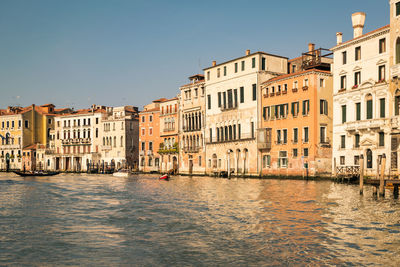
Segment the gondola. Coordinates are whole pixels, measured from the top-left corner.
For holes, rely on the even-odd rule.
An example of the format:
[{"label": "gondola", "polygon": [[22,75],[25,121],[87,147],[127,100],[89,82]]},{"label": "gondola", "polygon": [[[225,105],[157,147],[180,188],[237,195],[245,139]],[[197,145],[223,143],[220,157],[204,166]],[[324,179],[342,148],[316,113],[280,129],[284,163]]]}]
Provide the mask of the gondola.
[{"label": "gondola", "polygon": [[61,172],[50,172],[52,171],[46,172],[26,172],[18,171],[14,171],[15,174],[25,177],[32,176],[53,176],[58,174]]},{"label": "gondola", "polygon": [[167,174],[165,174],[160,177],[158,178],[161,180],[169,180],[169,175]]}]

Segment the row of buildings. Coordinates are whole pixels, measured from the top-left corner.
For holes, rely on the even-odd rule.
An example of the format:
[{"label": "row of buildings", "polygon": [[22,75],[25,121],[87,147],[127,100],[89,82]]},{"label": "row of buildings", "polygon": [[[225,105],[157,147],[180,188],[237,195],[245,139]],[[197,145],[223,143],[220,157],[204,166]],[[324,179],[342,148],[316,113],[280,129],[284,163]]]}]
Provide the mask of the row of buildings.
[{"label": "row of buildings", "polygon": [[2,140],[0,148],[0,168],[37,168],[61,170],[82,171],[100,166],[127,167],[137,167],[144,172],[176,172],[184,174],[224,174],[241,176],[278,175],[330,175],[346,168],[358,167],[362,156],[367,174],[374,175],[382,157],[388,158],[385,168],[386,172],[396,176],[399,167],[400,117],[400,90],[399,86],[400,68],[400,0],[390,0],[390,24],[364,34],[365,13],[359,12],[352,15],[353,37],[344,42],[342,33],[336,33],[337,44],[329,49],[317,48],[311,42],[304,53],[293,59],[278,55],[247,50],[242,56],[218,64],[214,61],[202,73],[189,77],[189,83],[181,86],[176,97],[169,99],[163,98],[152,101],[140,111],[133,106],[116,107],[93,106],[86,110],[56,109],[53,105],[33,106],[24,108],[10,107],[6,110],[0,110],[0,136]]},{"label": "row of buildings", "polygon": [[175,168],[181,173],[198,174],[228,173],[234,175],[330,175],[348,167],[358,167],[363,156],[367,174],[374,175],[382,157],[389,158],[385,167],[388,174],[397,175],[400,131],[400,91],[399,87],[400,61],[400,1],[390,0],[390,24],[364,34],[365,13],[360,12],[352,14],[353,38],[343,43],[343,33],[337,32],[337,44],[330,49],[315,48],[311,43],[306,51],[294,59],[262,52],[251,53],[248,49],[243,56],[217,64],[214,60],[211,66],[204,69],[204,73],[189,77],[190,83],[182,86],[176,99],[159,99],[146,106],[139,116],[140,139],[139,169],[147,172],[156,171],[164,172]]}]

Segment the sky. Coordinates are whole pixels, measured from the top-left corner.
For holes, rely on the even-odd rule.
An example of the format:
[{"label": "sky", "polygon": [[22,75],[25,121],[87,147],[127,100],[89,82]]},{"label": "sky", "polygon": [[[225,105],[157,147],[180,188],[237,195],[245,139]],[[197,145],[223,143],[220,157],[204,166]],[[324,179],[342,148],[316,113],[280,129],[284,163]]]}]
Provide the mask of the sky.
[{"label": "sky", "polygon": [[389,0],[338,0],[334,1],[320,0],[288,1],[266,0],[229,1],[217,0],[190,1],[114,0],[0,0],[0,109],[12,105],[26,106],[52,103],[59,107],[87,108],[93,104],[112,106],[133,105],[141,108],[153,100],[163,97],[170,98],[179,94],[179,86],[188,83],[188,76],[200,73],[215,60],[219,63],[245,55],[245,50],[262,51],[291,58],[296,57],[307,51],[308,42],[316,43],[316,47],[331,48],[336,44],[336,32],[343,32],[343,41],[352,39],[351,13],[362,11],[366,13],[364,33],[389,24]]}]

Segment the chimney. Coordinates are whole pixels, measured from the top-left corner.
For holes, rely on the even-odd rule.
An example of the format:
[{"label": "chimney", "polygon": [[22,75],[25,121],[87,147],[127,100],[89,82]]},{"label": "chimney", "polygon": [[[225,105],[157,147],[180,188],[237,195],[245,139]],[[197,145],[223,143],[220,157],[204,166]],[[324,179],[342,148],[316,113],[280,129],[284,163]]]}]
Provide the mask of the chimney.
[{"label": "chimney", "polygon": [[341,44],[343,41],[342,36],[343,38],[343,33],[342,32],[338,32],[336,33],[337,41],[337,45]]},{"label": "chimney", "polygon": [[311,43],[308,44],[308,49],[309,51],[307,52],[311,52],[315,50],[315,44]]},{"label": "chimney", "polygon": [[213,67],[216,66],[216,61],[212,61],[212,65]]},{"label": "chimney", "polygon": [[352,13],[352,22],[354,33],[353,38],[355,38],[360,37],[363,33],[363,29],[364,27],[366,14],[363,12]]},{"label": "chimney", "polygon": [[250,49],[246,50],[246,56],[250,55],[250,50],[248,50]]}]

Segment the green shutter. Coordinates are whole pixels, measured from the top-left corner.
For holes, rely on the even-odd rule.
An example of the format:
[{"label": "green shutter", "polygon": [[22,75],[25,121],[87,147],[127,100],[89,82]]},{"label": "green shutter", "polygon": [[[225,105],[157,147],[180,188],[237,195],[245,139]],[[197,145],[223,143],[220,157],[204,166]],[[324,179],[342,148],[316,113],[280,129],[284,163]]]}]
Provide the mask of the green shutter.
[{"label": "green shutter", "polygon": [[361,120],[361,103],[356,103],[356,120]]},{"label": "green shutter", "polygon": [[343,105],[342,108],[342,123],[345,123],[346,121],[346,105]]},{"label": "green shutter", "polygon": [[367,103],[367,119],[372,119],[372,100],[368,100]]},{"label": "green shutter", "polygon": [[380,116],[381,118],[385,118],[385,99],[383,98],[381,99],[380,100]]}]

